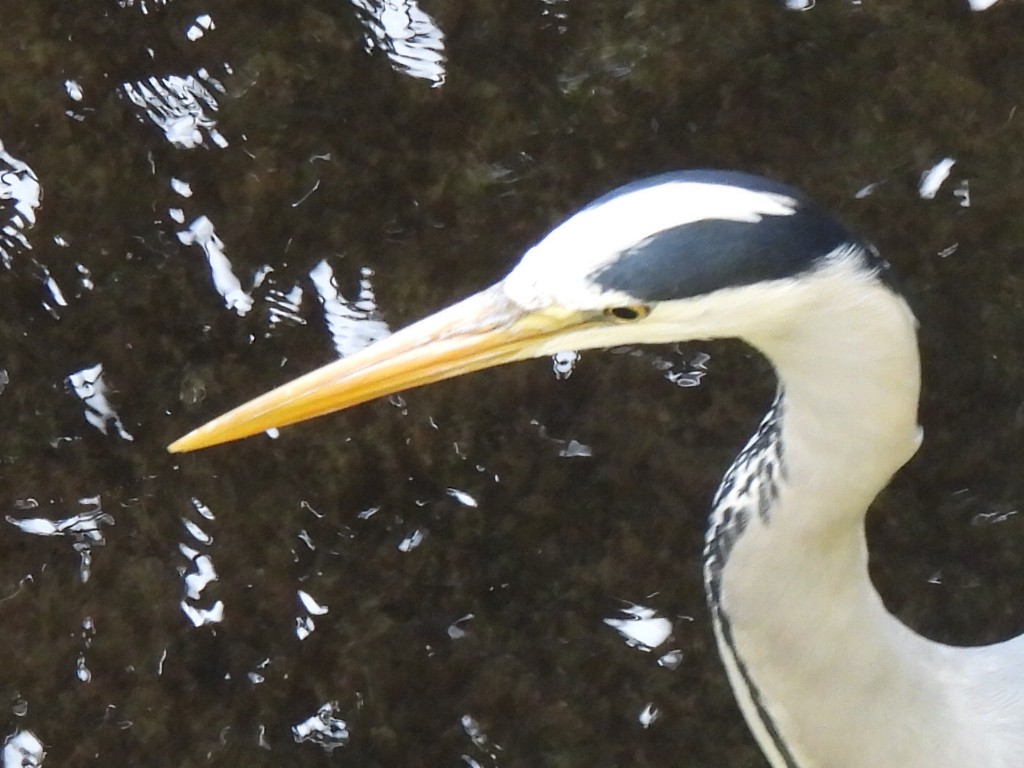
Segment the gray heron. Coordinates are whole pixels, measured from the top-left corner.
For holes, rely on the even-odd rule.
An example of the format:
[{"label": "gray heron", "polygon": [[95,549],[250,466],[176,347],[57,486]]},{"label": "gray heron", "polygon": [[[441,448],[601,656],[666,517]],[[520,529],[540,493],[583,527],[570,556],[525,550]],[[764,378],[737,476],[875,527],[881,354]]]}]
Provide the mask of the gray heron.
[{"label": "gray heron", "polygon": [[735,172],[689,171],[661,175],[613,190],[567,219],[528,251],[503,281],[358,352],[290,382],[198,428],[169,447],[175,453],[242,438],[391,393],[497,365],[572,349],[729,337],[745,341],[771,361],[779,380],[778,396],[754,434],[729,468],[714,499],[705,541],[704,582],[717,642],[734,694],[751,730],[772,768],[1019,768],[1024,765],[1024,636],[989,646],[952,647],[918,635],[888,612],[869,578],[864,518],[871,501],[918,449],[923,435],[917,421],[920,372],[915,316],[888,278],[888,266],[876,251],[795,189],[755,176]]}]

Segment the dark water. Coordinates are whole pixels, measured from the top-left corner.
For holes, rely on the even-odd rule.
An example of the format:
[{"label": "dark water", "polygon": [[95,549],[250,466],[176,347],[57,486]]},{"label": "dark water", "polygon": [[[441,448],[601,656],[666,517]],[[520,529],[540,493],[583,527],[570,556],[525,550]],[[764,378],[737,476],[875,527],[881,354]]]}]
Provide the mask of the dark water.
[{"label": "dark water", "polygon": [[[182,458],[167,456],[164,444],[218,412],[500,277],[523,249],[579,204],[628,179],[672,168],[710,166],[760,171],[803,187],[876,242],[894,264],[923,324],[926,446],[880,501],[869,523],[876,575],[888,604],[917,629],[952,643],[994,640],[1023,630],[1024,474],[1024,150],[1024,7],[1012,0],[972,14],[964,2],[826,1],[802,14],[772,2],[382,2],[211,2],[132,0],[6,3],[0,49],[0,318],[0,505],[0,699],[3,736],[30,730],[46,747],[45,765],[656,766],[763,766],[739,717],[715,654],[699,579],[703,518],[717,478],[769,399],[773,385],[763,363],[733,344],[585,354],[565,380],[545,360],[479,374],[263,438]],[[630,646],[610,623],[634,605],[671,624],[671,637],[652,651]],[[947,157],[957,161],[932,200],[919,194],[920,175]]]}]

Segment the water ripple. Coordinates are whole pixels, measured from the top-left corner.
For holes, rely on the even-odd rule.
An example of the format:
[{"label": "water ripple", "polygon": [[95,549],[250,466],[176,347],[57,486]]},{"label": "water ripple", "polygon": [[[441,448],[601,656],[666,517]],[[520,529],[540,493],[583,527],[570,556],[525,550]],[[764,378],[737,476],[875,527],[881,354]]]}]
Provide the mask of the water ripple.
[{"label": "water ripple", "polygon": [[363,42],[368,53],[378,49],[385,53],[396,71],[431,82],[434,88],[444,84],[446,75],[444,34],[431,17],[419,8],[415,0],[350,0],[360,12],[360,18],[366,30]]},{"label": "water ripple", "polygon": [[328,702],[321,706],[314,715],[292,727],[294,740],[298,743],[309,741],[320,746],[329,754],[335,749],[348,743],[350,737],[346,721],[333,717],[339,708],[336,702]]},{"label": "water ripple", "polygon": [[103,377],[103,364],[96,365],[80,370],[69,375],[67,380],[73,391],[86,404],[85,417],[88,422],[105,434],[108,434],[108,428],[112,425],[119,437],[127,441],[133,441],[134,437],[126,431],[120,418],[107,397],[110,390]]},{"label": "water ripple", "polygon": [[45,754],[41,741],[30,730],[17,730],[5,739],[2,754],[2,768],[37,768],[42,765]]},{"label": "water ripple", "polygon": [[[15,518],[7,515],[6,521],[25,533],[41,536],[65,536],[71,539],[73,548],[81,557],[80,576],[82,583],[88,582],[90,576],[92,558],[91,551],[93,547],[105,544],[102,527],[114,524],[114,518],[102,510],[99,497],[89,497],[78,500],[81,505],[89,508],[84,512],[61,519],[39,518]],[[30,500],[27,506],[37,506],[34,500]]]},{"label": "water ripple", "polygon": [[210,115],[219,109],[214,92],[224,93],[225,87],[204,69],[200,69],[195,76],[168,75],[163,77],[152,76],[147,79],[123,84],[124,93],[139,110],[141,119],[147,118],[164,132],[166,138],[171,144],[184,148],[195,148],[204,145],[204,134],[217,147],[224,148],[228,146],[228,140],[216,129],[216,120]]},{"label": "water ripple", "polygon": [[309,273],[324,314],[327,327],[337,354],[341,357],[349,355],[390,334],[389,328],[379,315],[371,282],[373,271],[365,267],[360,271],[359,293],[355,301],[349,301],[341,294],[331,266],[325,261],[320,261]]},{"label": "water ripple", "polygon": [[243,290],[239,279],[235,274],[224,250],[225,244],[216,234],[213,223],[207,216],[201,215],[192,222],[186,230],[182,230],[177,233],[178,238],[184,245],[198,245],[204,252],[209,264],[214,286],[224,299],[226,307],[235,311],[239,316],[244,316],[252,309],[253,301],[251,294]]},{"label": "water ripple", "polygon": [[10,267],[15,253],[20,250],[30,250],[31,246],[24,234],[36,224],[36,210],[41,204],[42,188],[34,171],[24,162],[14,157],[4,150],[4,145],[0,141],[0,259],[5,267]]}]

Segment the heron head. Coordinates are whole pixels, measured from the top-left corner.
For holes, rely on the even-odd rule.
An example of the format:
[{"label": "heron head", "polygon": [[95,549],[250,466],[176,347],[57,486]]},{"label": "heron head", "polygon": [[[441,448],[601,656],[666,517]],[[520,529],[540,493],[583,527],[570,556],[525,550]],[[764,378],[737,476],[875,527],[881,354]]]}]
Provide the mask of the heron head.
[{"label": "heron head", "polygon": [[501,282],[355,353],[271,391],[198,428],[168,447],[173,452],[188,451],[237,439],[355,405],[380,396],[489,367],[566,350],[735,336],[757,343],[760,335],[781,333],[807,297],[807,278],[836,269],[855,275],[874,275],[883,262],[834,220],[795,190],[759,177],[733,172],[693,171],[661,175],[618,188],[572,215],[528,251]]}]

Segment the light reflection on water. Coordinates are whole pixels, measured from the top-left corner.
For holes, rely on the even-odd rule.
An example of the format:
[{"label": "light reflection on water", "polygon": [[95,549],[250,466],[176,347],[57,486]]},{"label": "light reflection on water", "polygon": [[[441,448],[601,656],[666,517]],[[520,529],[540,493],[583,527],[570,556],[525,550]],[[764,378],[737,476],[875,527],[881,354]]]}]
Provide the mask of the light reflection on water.
[{"label": "light reflection on water", "polygon": [[347,356],[390,334],[388,326],[379,316],[371,280],[374,271],[366,266],[360,269],[358,295],[350,302],[341,293],[332,267],[326,260],[322,260],[308,274],[314,286],[334,348],[339,357]]},{"label": "light reflection on water", "polygon": [[225,253],[225,243],[216,235],[213,223],[204,215],[194,220],[187,229],[178,232],[178,237],[182,244],[199,246],[206,256],[214,286],[223,299],[226,307],[234,311],[240,316],[244,316],[252,309],[253,301],[251,293],[243,289],[241,281],[234,272],[231,263]]},{"label": "light reflection on water", "polygon": [[379,49],[384,53],[397,71],[429,81],[433,87],[439,87],[445,83],[445,36],[431,16],[422,10],[416,0],[350,0],[355,8],[361,11],[359,16],[366,29],[364,40],[365,49],[369,53]]},{"label": "light reflection on water", "polygon": [[25,234],[36,224],[36,211],[40,206],[42,195],[42,188],[34,171],[24,162],[5,151],[2,141],[0,144],[0,206],[0,258],[9,269],[18,250],[30,250],[31,246]]},{"label": "light reflection on water", "polygon": [[604,623],[618,631],[623,637],[629,646],[646,652],[650,652],[669,640],[672,634],[673,626],[670,620],[657,614],[655,610],[642,605],[632,604],[620,609],[626,618],[609,617],[604,619]]},{"label": "light reflection on water", "polygon": [[190,42],[194,42],[204,37],[207,32],[212,31],[217,28],[212,18],[209,14],[201,14],[196,17],[194,21],[187,29],[185,33],[186,37]]},{"label": "light reflection on water", "polygon": [[205,69],[200,69],[196,75],[152,77],[142,81],[123,84],[125,96],[140,110],[140,117],[145,116],[163,132],[167,140],[173,145],[189,149],[203,146],[207,141],[222,149],[228,147],[228,141],[216,127],[216,121],[213,115],[219,109],[215,94],[224,92],[224,85]]},{"label": "light reflection on water", "polygon": [[[178,543],[178,551],[185,558],[187,565],[178,567],[178,572],[183,578],[185,596],[179,601],[179,606],[186,619],[195,627],[219,624],[224,620],[225,606],[222,600],[204,600],[203,593],[210,584],[220,580],[209,551],[214,540],[204,527],[188,517],[184,517],[180,520],[188,536],[186,540]],[[190,501],[194,512],[198,514],[206,526],[216,521],[213,511],[198,498],[193,497]]]},{"label": "light reflection on water", "polygon": [[17,730],[5,739],[2,754],[2,768],[37,768],[43,765],[45,754],[44,746],[31,730]]},{"label": "light reflection on water", "polygon": [[152,11],[156,11],[170,2],[170,0],[118,0],[118,5],[122,8],[137,8],[142,14],[147,15]]},{"label": "light reflection on water", "polygon": [[104,378],[102,363],[97,364],[68,375],[68,382],[72,390],[82,401],[85,406],[84,416],[87,422],[104,434],[112,427],[116,435],[126,441],[133,441],[134,437],[125,428],[120,417],[107,396],[111,390]]},{"label": "light reflection on water", "polygon": [[300,743],[308,741],[321,747],[329,754],[335,749],[346,745],[350,737],[345,720],[334,717],[338,707],[336,702],[328,702],[320,707],[314,715],[292,727],[295,741]]},{"label": "light reflection on water", "polygon": [[[462,727],[477,752],[477,757],[488,760],[492,765],[498,760],[502,749],[500,745],[493,743],[484,731],[477,720],[471,714],[465,714],[459,719]],[[467,765],[474,766],[482,766],[475,758],[464,754],[462,758]]]},{"label": "light reflection on water", "polygon": [[295,633],[299,640],[305,640],[316,628],[313,616],[321,616],[328,613],[329,609],[326,605],[322,605],[306,591],[302,590],[298,590],[297,595],[298,599],[304,610],[306,615],[301,615],[295,618]]},{"label": "light reflection on water", "polygon": [[[115,522],[114,517],[102,510],[99,497],[78,499],[79,505],[85,507],[85,511],[59,519],[40,517],[27,518],[23,517],[6,516],[7,522],[24,533],[37,536],[52,537],[68,537],[71,541],[73,550],[79,554],[80,560],[79,574],[82,583],[88,582],[91,574],[92,552],[94,548],[102,546],[107,542],[102,529],[106,526],[112,526]],[[20,510],[37,509],[39,504],[33,499],[22,501],[18,506]]]}]

